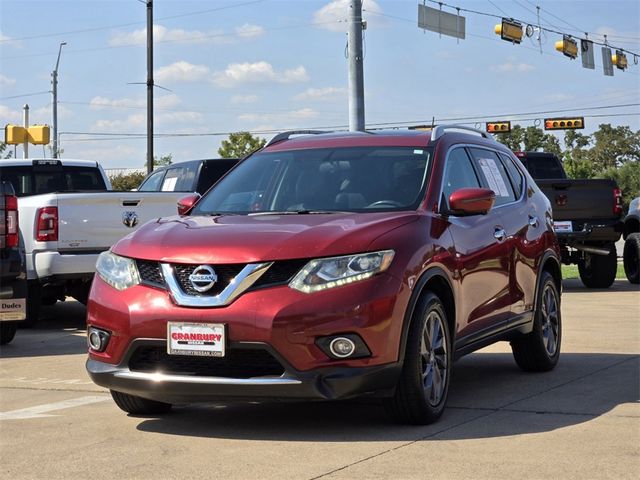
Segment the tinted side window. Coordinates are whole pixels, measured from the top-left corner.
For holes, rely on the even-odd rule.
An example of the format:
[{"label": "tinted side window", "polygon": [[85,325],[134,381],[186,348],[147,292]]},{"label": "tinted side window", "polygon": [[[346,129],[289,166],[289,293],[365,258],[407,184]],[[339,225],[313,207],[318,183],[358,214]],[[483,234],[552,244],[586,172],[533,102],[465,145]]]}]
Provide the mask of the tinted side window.
[{"label": "tinted side window", "polygon": [[166,174],[162,182],[160,190],[163,191],[177,191],[178,181],[183,175],[186,168],[179,167],[167,169]]},{"label": "tinted side window", "polygon": [[513,186],[514,188],[516,197],[519,198],[522,192],[523,184],[523,177],[520,171],[516,166],[513,161],[510,157],[506,155],[501,153],[500,156],[507,170]]},{"label": "tinted side window", "polygon": [[141,185],[138,190],[141,191],[160,191],[160,184],[165,173],[165,170],[152,173]]},{"label": "tinted side window", "polygon": [[442,199],[442,203],[448,210],[449,206],[449,196],[455,191],[461,188],[480,188],[480,183],[474,170],[471,161],[464,148],[455,148],[449,153],[446,164],[443,181]]},{"label": "tinted side window", "polygon": [[204,163],[199,176],[197,190],[198,193],[202,194],[208,190],[213,185],[232,167],[237,163],[238,160],[220,159],[210,162]]},{"label": "tinted side window", "polygon": [[513,202],[515,201],[515,194],[505,167],[500,160],[495,152],[488,150],[476,148],[469,148],[479,173],[483,187],[493,190],[496,195],[494,206],[497,206]]}]

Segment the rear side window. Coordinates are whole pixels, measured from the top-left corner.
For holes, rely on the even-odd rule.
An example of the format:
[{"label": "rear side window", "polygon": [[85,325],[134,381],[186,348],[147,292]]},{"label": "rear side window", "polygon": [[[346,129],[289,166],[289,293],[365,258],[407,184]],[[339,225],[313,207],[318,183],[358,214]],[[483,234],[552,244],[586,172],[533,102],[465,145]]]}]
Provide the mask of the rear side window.
[{"label": "rear side window", "polygon": [[159,191],[161,182],[165,172],[164,170],[152,173],[141,185],[138,190],[141,191]]},{"label": "rear side window", "polygon": [[494,206],[498,206],[513,202],[515,201],[516,197],[506,169],[498,157],[496,153],[490,150],[475,148],[469,148],[479,173],[481,182],[483,187],[491,189],[495,193],[496,197]]},{"label": "rear side window", "polygon": [[215,161],[205,162],[203,165],[199,176],[197,190],[198,193],[202,194],[208,190],[213,185],[230,169],[237,163],[237,160],[225,159],[220,159]]},{"label": "rear side window", "polygon": [[193,184],[194,184],[196,173],[199,163],[194,163],[194,164],[171,168],[167,169],[166,174],[162,182],[161,191],[188,192],[193,192],[194,190]]},{"label": "rear side window", "polygon": [[523,184],[523,176],[510,157],[504,154],[500,153],[500,157],[507,170],[515,192],[516,197],[520,198],[522,192]]},{"label": "rear side window", "polygon": [[471,161],[464,148],[455,148],[448,155],[443,179],[442,204],[449,210],[449,197],[455,191],[462,188],[480,188],[480,183],[472,165]]},{"label": "rear side window", "polygon": [[523,159],[526,168],[534,179],[555,179],[566,178],[566,175],[562,168],[562,166],[558,160],[553,155],[545,156],[533,156],[529,159]]},{"label": "rear side window", "polygon": [[1,167],[0,172],[0,177],[4,180],[11,182],[18,197],[56,192],[85,191],[106,191],[106,186],[98,168],[73,166],[45,166],[41,167],[25,165],[19,166]]}]

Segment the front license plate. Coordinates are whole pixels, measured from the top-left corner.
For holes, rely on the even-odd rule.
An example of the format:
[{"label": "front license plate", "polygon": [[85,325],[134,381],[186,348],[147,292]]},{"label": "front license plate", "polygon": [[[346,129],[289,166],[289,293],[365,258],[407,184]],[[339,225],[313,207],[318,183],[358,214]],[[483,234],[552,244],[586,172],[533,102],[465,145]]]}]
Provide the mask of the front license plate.
[{"label": "front license plate", "polygon": [[572,228],[572,222],[570,221],[554,221],[554,229],[556,233],[572,233],[573,229]]},{"label": "front license plate", "polygon": [[226,333],[224,324],[207,324],[197,323],[167,322],[167,354],[178,355],[207,356],[223,357],[225,354]]}]

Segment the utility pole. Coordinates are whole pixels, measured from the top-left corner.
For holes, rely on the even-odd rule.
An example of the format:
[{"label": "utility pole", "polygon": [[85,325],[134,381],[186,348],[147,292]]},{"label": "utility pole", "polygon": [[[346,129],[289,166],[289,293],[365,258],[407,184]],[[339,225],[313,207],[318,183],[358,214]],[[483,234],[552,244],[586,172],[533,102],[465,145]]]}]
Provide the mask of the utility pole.
[{"label": "utility pole", "polygon": [[58,73],[58,69],[61,53],[62,47],[67,44],[65,42],[60,43],[58,55],[55,67],[52,73],[52,115],[53,137],[53,143],[52,154],[53,158],[58,158],[58,138],[57,107],[57,93]]},{"label": "utility pole", "polygon": [[362,34],[363,30],[362,11],[362,0],[350,0],[349,5],[348,55],[349,65],[349,131],[365,131],[363,71],[363,49]]},{"label": "utility pole", "polygon": [[[25,104],[23,108],[23,126],[25,130],[29,128],[29,105]],[[28,135],[25,135],[25,140],[23,144],[23,157],[24,159],[28,158],[28,152],[29,144]]]},{"label": "utility pole", "polygon": [[153,117],[153,89],[154,85],[153,74],[153,4],[152,0],[147,0],[146,4],[147,10],[147,91],[147,173],[153,172],[153,150],[154,146],[153,139],[154,130]]}]

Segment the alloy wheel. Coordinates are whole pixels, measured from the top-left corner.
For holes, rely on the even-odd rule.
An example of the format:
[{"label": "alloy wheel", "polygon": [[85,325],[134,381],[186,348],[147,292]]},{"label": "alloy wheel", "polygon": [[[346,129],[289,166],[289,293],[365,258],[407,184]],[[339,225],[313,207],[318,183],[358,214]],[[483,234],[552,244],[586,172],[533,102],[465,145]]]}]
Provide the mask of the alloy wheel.
[{"label": "alloy wheel", "polygon": [[543,343],[547,353],[551,357],[555,355],[558,345],[559,316],[558,307],[558,301],[556,297],[555,291],[551,285],[546,285],[542,298],[542,306],[541,310],[542,318],[541,324],[542,330]]},{"label": "alloy wheel", "polygon": [[447,344],[442,317],[437,311],[430,311],[426,319],[422,336],[420,351],[422,367],[422,383],[426,398],[432,406],[437,406],[440,402],[446,389],[448,362]]}]

